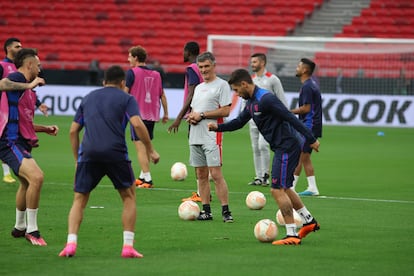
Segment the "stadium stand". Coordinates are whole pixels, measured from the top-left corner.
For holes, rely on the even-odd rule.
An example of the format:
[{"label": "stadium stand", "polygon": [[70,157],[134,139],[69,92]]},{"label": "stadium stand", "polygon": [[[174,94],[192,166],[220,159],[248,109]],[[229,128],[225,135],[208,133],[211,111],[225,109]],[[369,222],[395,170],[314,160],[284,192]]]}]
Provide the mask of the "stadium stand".
[{"label": "stadium stand", "polygon": [[[381,38],[394,38],[403,39],[405,38],[414,39],[414,2],[410,0],[372,0],[367,8],[362,9],[361,14],[353,18],[351,23],[344,26],[342,32],[335,35],[335,37]],[[323,76],[337,76],[337,69],[342,68],[345,77],[354,77],[358,75],[358,72],[364,72],[364,77],[375,78],[398,78],[403,70],[406,70],[406,77],[414,78],[414,72],[410,69],[414,67],[414,50],[408,57],[406,53],[384,54],[386,53],[370,53],[368,58],[359,58],[354,54],[336,54],[325,52],[315,54],[315,60],[323,70]],[[365,50],[369,52],[370,48]]]},{"label": "stadium stand", "polygon": [[242,1],[236,4],[233,0],[210,1],[192,0],[165,0],[151,1],[103,0],[90,1],[72,0],[41,0],[33,1],[0,1],[0,32],[3,38],[16,37],[22,40],[24,46],[38,48],[45,69],[87,69],[91,60],[98,59],[103,68],[115,63],[127,65],[127,51],[130,46],[141,44],[148,50],[150,59],[158,59],[168,72],[182,72],[182,47],[188,40],[196,40],[201,44],[203,51],[206,47],[206,38],[208,34],[228,34],[266,36],[283,36],[291,34],[296,26],[300,25],[315,9],[321,6],[324,0],[300,1],[264,0],[259,2],[251,0]]}]

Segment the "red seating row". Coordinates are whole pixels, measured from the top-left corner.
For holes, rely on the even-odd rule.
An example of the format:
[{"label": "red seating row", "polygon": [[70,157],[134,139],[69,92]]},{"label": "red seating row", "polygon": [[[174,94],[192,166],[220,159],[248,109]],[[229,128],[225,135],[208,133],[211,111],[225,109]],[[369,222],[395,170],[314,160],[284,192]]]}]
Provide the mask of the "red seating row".
[{"label": "red seating row", "polygon": [[323,0],[303,1],[266,0],[260,1],[247,0],[235,5],[233,0],[208,1],[192,0],[160,0],[156,3],[144,1],[102,0],[87,1],[77,0],[42,0],[34,1],[16,0],[14,1],[0,1],[2,16],[0,23],[0,33],[5,37],[17,37],[22,40],[23,45],[38,48],[45,67],[49,64],[55,67],[57,62],[70,62],[76,64],[76,69],[82,64],[86,65],[90,60],[97,59],[104,63],[126,63],[127,52],[129,47],[140,44],[147,48],[150,57],[159,60],[167,70],[178,65],[182,66],[182,47],[188,40],[195,40],[199,42],[203,50],[205,50],[207,34],[229,34],[267,36],[283,36],[289,33],[316,7],[320,6]]}]

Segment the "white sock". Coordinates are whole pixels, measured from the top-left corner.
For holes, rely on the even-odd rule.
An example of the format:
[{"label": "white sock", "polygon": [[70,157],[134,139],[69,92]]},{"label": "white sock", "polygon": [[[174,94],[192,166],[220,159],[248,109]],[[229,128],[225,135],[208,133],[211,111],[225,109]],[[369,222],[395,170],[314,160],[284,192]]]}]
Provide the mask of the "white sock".
[{"label": "white sock", "polygon": [[308,190],[314,192],[318,192],[318,189],[316,185],[316,181],[315,176],[309,176],[307,177],[308,185]]},{"label": "white sock", "polygon": [[3,173],[4,176],[8,175],[9,173],[10,175],[10,168],[6,163],[2,163]]},{"label": "white sock", "polygon": [[295,190],[297,184],[299,179],[299,176],[298,175],[294,175],[294,181],[293,181],[291,189],[294,190]]},{"label": "white sock", "polygon": [[141,179],[144,179],[143,171],[141,169],[140,174],[139,178]]},{"label": "white sock", "polygon": [[297,228],[297,227],[295,223],[291,224],[287,224],[285,225],[286,229],[286,232],[287,236],[298,236],[297,231],[296,232]]},{"label": "white sock", "polygon": [[305,221],[307,223],[311,222],[313,220],[313,216],[311,214],[307,209],[305,206],[300,209],[296,210],[296,211]]},{"label": "white sock", "polygon": [[26,232],[29,233],[33,232],[38,230],[37,221],[37,217],[38,209],[31,209],[27,208],[26,210],[27,214],[27,228]]},{"label": "white sock", "polygon": [[77,243],[77,234],[68,234],[67,241],[67,243]]},{"label": "white sock", "polygon": [[25,230],[27,226],[26,221],[26,211],[21,211],[16,208],[16,221],[15,228],[19,230]]},{"label": "white sock", "polygon": [[143,173],[143,177],[146,182],[148,182],[152,180],[150,172],[145,172],[147,173]]},{"label": "white sock", "polygon": [[199,188],[199,180],[198,179],[196,180],[197,184],[197,195],[200,195]]},{"label": "white sock", "polygon": [[123,233],[124,245],[133,246],[134,238],[134,232],[128,231],[124,231]]}]

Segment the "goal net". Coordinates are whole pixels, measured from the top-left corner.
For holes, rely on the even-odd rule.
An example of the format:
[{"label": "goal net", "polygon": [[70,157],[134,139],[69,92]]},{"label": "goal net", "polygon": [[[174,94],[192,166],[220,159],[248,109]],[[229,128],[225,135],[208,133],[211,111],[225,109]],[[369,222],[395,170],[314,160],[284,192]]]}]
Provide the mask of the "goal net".
[{"label": "goal net", "polygon": [[278,76],[281,80],[286,91],[297,92],[300,86],[300,82],[295,76],[295,69],[301,58],[306,57],[314,60],[317,65],[314,75],[319,83],[323,93],[364,94],[387,95],[414,95],[414,39],[341,38],[295,37],[274,37],[215,35],[209,35],[207,41],[207,50],[213,52],[217,61],[217,73],[224,76],[228,75],[237,68],[244,68],[249,69],[250,57],[253,53],[260,52],[267,54],[267,69]]}]

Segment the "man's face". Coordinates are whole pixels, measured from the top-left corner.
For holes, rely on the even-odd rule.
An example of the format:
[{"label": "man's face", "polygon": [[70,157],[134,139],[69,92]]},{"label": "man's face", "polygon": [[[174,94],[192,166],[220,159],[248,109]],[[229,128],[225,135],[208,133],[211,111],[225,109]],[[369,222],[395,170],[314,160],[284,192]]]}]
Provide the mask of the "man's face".
[{"label": "man's face", "polygon": [[130,52],[128,56],[128,60],[129,62],[131,67],[135,67],[137,63],[137,57],[132,56]]},{"label": "man's face", "polygon": [[41,70],[41,64],[38,56],[34,56],[36,57],[31,57],[27,59],[28,67],[30,74],[30,78],[29,80],[30,82],[34,80],[39,74]]},{"label": "man's face", "polygon": [[240,97],[244,99],[249,99],[250,97],[250,96],[247,89],[247,83],[243,81],[239,84],[231,84],[231,87],[234,92]]},{"label": "man's face", "polygon": [[188,50],[184,49],[183,56],[183,61],[185,62],[189,62],[189,54]]},{"label": "man's face", "polygon": [[205,82],[207,82],[214,79],[215,77],[215,64],[211,63],[213,62],[209,60],[204,60],[206,61],[201,61],[197,63],[197,65],[202,76]]},{"label": "man's face", "polygon": [[16,42],[16,41],[14,42],[6,48],[7,50],[7,56],[13,60],[16,56],[16,55],[22,48],[22,44],[20,42]]},{"label": "man's face", "polygon": [[296,77],[300,77],[305,73],[307,69],[305,64],[303,62],[299,62],[299,63],[296,68]]},{"label": "man's face", "polygon": [[251,60],[251,67],[253,72],[259,72],[264,66],[264,61],[261,60],[257,57],[252,57]]}]

